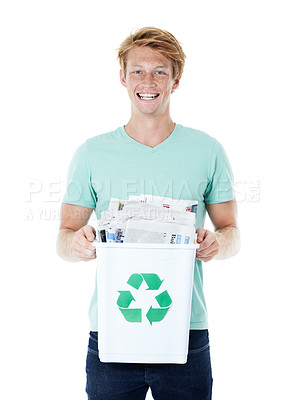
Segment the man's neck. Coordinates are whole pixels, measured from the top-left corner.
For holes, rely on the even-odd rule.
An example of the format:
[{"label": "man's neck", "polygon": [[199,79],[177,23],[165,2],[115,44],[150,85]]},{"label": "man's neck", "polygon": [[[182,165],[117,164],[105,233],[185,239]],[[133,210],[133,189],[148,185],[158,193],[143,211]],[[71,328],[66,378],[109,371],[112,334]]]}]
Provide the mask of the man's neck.
[{"label": "man's neck", "polygon": [[156,146],[162,142],[171,134],[175,127],[175,123],[174,123],[169,115],[165,116],[166,117],[161,116],[156,118],[140,118],[132,116],[128,123],[124,127],[128,135],[137,141],[145,145],[152,147]]}]

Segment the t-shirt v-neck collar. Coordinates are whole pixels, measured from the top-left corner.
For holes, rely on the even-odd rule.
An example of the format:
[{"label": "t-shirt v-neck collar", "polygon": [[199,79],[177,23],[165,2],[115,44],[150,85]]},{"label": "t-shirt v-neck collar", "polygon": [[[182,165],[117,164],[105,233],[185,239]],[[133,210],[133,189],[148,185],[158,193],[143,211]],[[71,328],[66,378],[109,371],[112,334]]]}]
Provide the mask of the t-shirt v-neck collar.
[{"label": "t-shirt v-neck collar", "polygon": [[135,146],[149,153],[152,153],[157,151],[163,148],[167,145],[175,138],[181,127],[181,125],[176,123],[174,129],[168,137],[163,141],[157,145],[153,147],[144,144],[139,142],[128,135],[124,127],[124,126],[119,127],[119,130],[123,137]]}]

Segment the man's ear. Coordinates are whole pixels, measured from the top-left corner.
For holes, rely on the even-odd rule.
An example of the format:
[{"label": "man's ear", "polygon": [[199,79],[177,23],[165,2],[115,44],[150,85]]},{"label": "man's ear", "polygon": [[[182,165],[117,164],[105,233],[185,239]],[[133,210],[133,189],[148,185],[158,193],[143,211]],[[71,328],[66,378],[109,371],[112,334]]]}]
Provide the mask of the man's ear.
[{"label": "man's ear", "polygon": [[121,84],[125,87],[127,87],[126,81],[123,73],[122,69],[120,69],[120,80]]},{"label": "man's ear", "polygon": [[179,86],[181,77],[177,77],[174,81],[174,84],[173,84],[171,93],[173,93],[175,89],[176,90]]}]

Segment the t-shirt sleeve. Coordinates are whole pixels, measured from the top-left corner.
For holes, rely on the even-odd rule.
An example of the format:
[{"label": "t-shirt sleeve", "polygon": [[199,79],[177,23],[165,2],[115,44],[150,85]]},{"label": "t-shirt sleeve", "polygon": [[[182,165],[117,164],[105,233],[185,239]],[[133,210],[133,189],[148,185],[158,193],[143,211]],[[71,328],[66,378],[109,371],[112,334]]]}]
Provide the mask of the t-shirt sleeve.
[{"label": "t-shirt sleeve", "polygon": [[91,182],[92,177],[90,165],[88,155],[87,143],[85,142],[76,150],[74,154],[68,169],[67,180],[67,185],[65,194],[63,198],[63,202],[66,203],[85,207],[95,209],[96,207],[97,196]]},{"label": "t-shirt sleeve", "polygon": [[209,168],[209,181],[204,194],[204,199],[206,204],[211,204],[224,202],[232,200],[235,198],[234,182],[234,178],[231,166],[229,160],[225,151],[222,145],[216,140],[213,149],[210,161]]}]

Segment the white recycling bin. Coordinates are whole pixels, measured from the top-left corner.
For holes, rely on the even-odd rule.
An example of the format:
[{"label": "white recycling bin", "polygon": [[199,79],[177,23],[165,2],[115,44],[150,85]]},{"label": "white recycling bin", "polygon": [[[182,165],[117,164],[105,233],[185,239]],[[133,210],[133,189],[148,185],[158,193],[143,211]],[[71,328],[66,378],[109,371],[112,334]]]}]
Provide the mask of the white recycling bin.
[{"label": "white recycling bin", "polygon": [[187,362],[191,309],[193,279],[197,244],[180,245],[174,244],[166,245],[162,244],[110,243],[96,242],[97,266],[98,312],[98,341],[99,359],[103,362],[150,363],[174,363],[183,364]]}]

